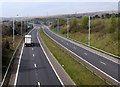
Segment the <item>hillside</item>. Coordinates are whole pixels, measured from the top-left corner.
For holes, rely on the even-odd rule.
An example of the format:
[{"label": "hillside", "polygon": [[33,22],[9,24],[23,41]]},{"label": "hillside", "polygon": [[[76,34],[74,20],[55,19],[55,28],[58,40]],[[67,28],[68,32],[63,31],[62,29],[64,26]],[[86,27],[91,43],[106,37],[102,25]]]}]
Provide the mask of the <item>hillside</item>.
[{"label": "hillside", "polygon": [[[120,56],[120,54],[118,50],[118,47],[120,47],[120,44],[118,43],[120,39],[118,30],[117,19],[119,19],[115,17],[115,16],[114,14],[112,18],[112,16],[109,18],[96,18],[92,19],[91,17],[91,33],[90,37],[91,35],[90,42],[91,44],[90,45],[100,49],[116,55]],[[59,19],[60,24],[59,25],[60,30],[59,28],[59,31],[58,28],[57,30],[58,26],[55,21],[54,24],[50,27],[53,31],[65,36],[67,36],[67,33],[69,34],[69,38],[71,38],[80,42],[85,43],[83,44],[88,44],[88,18],[87,20],[84,16],[82,19],[74,18],[70,19],[69,23],[68,21],[69,28],[68,26],[68,32],[67,31],[67,29],[66,24],[68,23],[62,23],[61,24],[61,19]]]}]

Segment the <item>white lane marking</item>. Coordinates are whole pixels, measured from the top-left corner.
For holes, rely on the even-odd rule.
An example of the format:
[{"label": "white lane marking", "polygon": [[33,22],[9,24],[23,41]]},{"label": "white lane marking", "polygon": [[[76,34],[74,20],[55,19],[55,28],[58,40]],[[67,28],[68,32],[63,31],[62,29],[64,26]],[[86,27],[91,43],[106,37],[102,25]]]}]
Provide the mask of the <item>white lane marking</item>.
[{"label": "white lane marking", "polygon": [[76,47],[72,47],[75,49],[76,49]]},{"label": "white lane marking", "polygon": [[105,65],[107,64],[101,61],[99,62],[102,63],[104,65]]},{"label": "white lane marking", "polygon": [[34,65],[35,69],[37,67],[35,63]]},{"label": "white lane marking", "polygon": [[83,53],[86,55],[87,55],[87,53]]},{"label": "white lane marking", "polygon": [[[118,61],[115,61],[109,58],[108,58],[106,56],[104,56],[93,51],[89,51],[93,53],[96,54],[115,63],[120,64]],[[74,43],[74,42],[72,42],[73,41],[73,39],[70,38],[69,39],[67,39],[59,35],[57,35],[57,34],[49,30],[52,33],[59,37],[59,38],[62,38],[62,39],[69,41],[69,42]],[[86,50],[85,48],[82,47],[83,47],[77,44],[74,44]],[[74,41],[77,41],[78,43],[82,43],[76,40],[74,40]],[[93,48],[95,48],[94,46]],[[87,50],[88,52],[89,50]],[[48,27],[47,28],[49,29]],[[70,40],[69,40],[70,39]],[[72,41],[71,40],[72,40]],[[105,51],[104,51],[105,52]],[[109,54],[110,54],[110,53]]]},{"label": "white lane marking", "polygon": [[28,34],[30,34],[35,28],[31,30]]},{"label": "white lane marking", "polygon": [[120,83],[120,82],[108,74],[104,72],[100,69],[90,63],[81,57],[70,50],[55,40],[51,37],[43,30],[46,35],[54,41],[67,50],[82,60],[87,63],[91,66],[99,71],[105,75],[113,80],[118,83]]},{"label": "white lane marking", "polygon": [[20,68],[20,64],[23,52],[24,46],[24,42],[21,50],[20,58],[18,64],[17,70],[15,78],[14,87],[16,87],[17,80],[18,76],[19,68]]},{"label": "white lane marking", "polygon": [[33,53],[33,58],[35,56]]},{"label": "white lane marking", "polygon": [[34,50],[33,47],[32,50]]},{"label": "white lane marking", "polygon": [[8,73],[8,71],[13,60],[13,58],[17,50],[20,45],[20,43],[23,41],[21,40],[17,46],[12,56],[8,66],[4,76],[1,83],[0,82],[0,87],[2,87],[5,80]]},{"label": "white lane marking", "polygon": [[48,57],[40,41],[38,35],[38,31],[37,34],[37,38],[40,45],[48,61],[52,68],[58,79],[63,87],[65,87],[61,79],[57,73],[51,62]]},{"label": "white lane marking", "polygon": [[[15,77],[14,87],[16,87],[17,80],[18,76],[19,68],[20,68],[20,64],[23,52],[24,46],[24,42],[22,47],[20,56],[18,64],[17,71]],[[27,34],[29,34],[35,29],[33,29]]]},{"label": "white lane marking", "polygon": [[39,81],[38,83],[38,87],[41,87],[39,86],[41,85]]}]

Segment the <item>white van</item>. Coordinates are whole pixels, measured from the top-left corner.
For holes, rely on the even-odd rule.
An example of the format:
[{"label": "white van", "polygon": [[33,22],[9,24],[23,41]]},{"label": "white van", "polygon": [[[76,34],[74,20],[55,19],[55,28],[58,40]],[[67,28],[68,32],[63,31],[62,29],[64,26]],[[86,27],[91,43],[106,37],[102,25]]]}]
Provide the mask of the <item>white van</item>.
[{"label": "white van", "polygon": [[30,35],[25,35],[25,46],[32,46],[32,36]]}]

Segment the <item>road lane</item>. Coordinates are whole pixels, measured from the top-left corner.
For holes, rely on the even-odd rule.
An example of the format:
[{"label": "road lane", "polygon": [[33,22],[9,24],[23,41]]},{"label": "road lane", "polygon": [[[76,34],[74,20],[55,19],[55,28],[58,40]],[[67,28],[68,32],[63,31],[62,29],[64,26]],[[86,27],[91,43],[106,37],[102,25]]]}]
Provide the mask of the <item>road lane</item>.
[{"label": "road lane", "polygon": [[[104,72],[111,77],[112,77],[112,79],[116,80],[114,81],[119,81],[120,83],[119,75],[119,71],[118,66],[119,68],[120,64],[114,62],[103,57],[93,53],[87,50],[82,48],[77,45],[75,45],[75,44],[70,42],[70,41],[64,39],[55,34],[51,31],[45,26],[43,26],[44,30],[44,32],[48,34],[49,36],[62,45],[71,51],[85,60],[90,63],[94,66],[98,68],[99,69]],[[76,49],[72,48],[75,47],[76,47]],[[102,65],[101,62],[100,61],[102,61]]]},{"label": "road lane", "polygon": [[21,60],[20,67],[17,79],[17,86],[19,87],[19,85],[30,85],[28,86],[33,85],[31,86],[36,85],[61,85],[61,84],[52,68],[45,55],[38,41],[37,37],[37,33],[39,29],[39,27],[36,27],[30,34],[32,35],[32,39],[34,44],[32,47],[24,47],[24,48]]}]

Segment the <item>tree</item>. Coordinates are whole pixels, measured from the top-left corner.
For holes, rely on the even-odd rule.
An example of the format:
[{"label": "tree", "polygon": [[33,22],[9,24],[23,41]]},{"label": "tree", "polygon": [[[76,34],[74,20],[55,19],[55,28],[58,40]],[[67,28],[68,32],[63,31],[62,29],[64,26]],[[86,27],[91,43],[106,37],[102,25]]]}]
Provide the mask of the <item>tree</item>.
[{"label": "tree", "polygon": [[102,15],[101,18],[104,19],[105,17],[106,16]]},{"label": "tree", "polygon": [[65,19],[64,18],[60,18],[59,20],[59,24],[60,26],[65,24]]},{"label": "tree", "polygon": [[108,27],[108,32],[110,33],[114,33],[116,30],[117,26],[117,22],[115,14],[112,14],[111,18],[109,20],[110,25]]},{"label": "tree", "polygon": [[100,18],[100,16],[99,15],[95,15],[95,18]]},{"label": "tree", "polygon": [[107,13],[106,15],[105,13],[105,18],[110,18],[111,16],[111,14]]},{"label": "tree", "polygon": [[72,18],[69,23],[69,30],[71,33],[75,33],[78,29],[78,22],[76,18]]},{"label": "tree", "polygon": [[10,49],[10,44],[7,39],[5,43],[6,49]]},{"label": "tree", "polygon": [[81,21],[82,23],[81,22],[81,27],[84,29],[88,29],[88,22],[89,18],[86,16],[84,16]]}]

